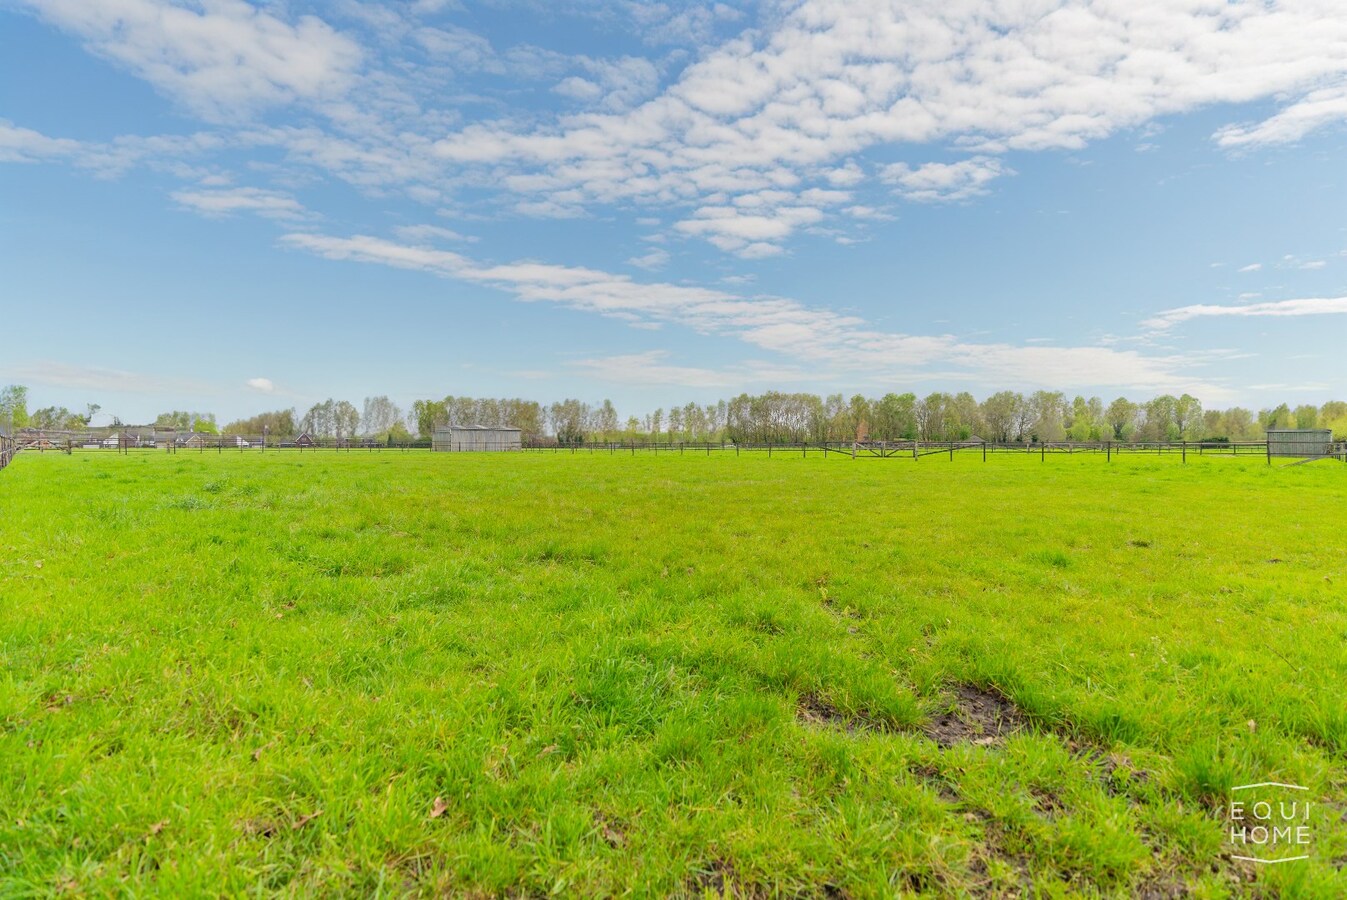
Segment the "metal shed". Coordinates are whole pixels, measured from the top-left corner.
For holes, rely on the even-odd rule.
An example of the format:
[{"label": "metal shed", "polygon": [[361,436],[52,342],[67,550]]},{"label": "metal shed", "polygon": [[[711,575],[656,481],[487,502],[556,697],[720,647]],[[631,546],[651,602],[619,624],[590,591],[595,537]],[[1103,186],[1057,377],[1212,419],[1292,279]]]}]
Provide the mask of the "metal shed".
[{"label": "metal shed", "polygon": [[454,452],[515,451],[522,449],[522,433],[519,428],[509,427],[465,426],[437,426],[433,436],[432,447],[433,451]]},{"label": "metal shed", "polygon": [[1272,429],[1267,431],[1268,457],[1287,457],[1310,458],[1329,456],[1332,452],[1332,431],[1328,429]]}]

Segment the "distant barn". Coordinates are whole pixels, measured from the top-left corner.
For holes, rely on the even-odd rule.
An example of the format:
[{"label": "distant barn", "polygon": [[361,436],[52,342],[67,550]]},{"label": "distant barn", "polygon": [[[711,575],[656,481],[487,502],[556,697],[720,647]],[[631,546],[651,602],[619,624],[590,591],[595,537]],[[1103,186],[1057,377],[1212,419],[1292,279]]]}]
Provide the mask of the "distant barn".
[{"label": "distant barn", "polygon": [[1332,452],[1332,431],[1328,429],[1268,429],[1267,436],[1269,457],[1288,457],[1311,458],[1329,456]]},{"label": "distant barn", "polygon": [[433,451],[454,452],[516,451],[522,449],[522,434],[520,428],[506,427],[469,426],[447,425],[436,427],[433,437],[432,446]]}]

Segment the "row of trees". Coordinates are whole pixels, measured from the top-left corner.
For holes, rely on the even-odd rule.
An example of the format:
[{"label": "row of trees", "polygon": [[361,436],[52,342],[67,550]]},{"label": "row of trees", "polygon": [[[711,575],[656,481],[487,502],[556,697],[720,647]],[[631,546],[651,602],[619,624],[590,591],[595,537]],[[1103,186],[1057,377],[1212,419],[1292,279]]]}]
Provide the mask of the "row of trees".
[{"label": "row of trees", "polygon": [[50,430],[76,430],[85,428],[101,408],[98,404],[88,404],[83,413],[74,412],[62,406],[50,406],[28,412],[28,387],[21,385],[10,385],[0,389],[0,430],[13,431],[23,428],[36,428]]},{"label": "row of trees", "polygon": [[266,412],[228,423],[223,429],[223,434],[254,435],[266,434],[281,439],[307,433],[314,437],[344,439],[360,437],[399,441],[411,439],[400,407],[384,395],[365,398],[362,409],[347,401],[330,398],[311,407],[302,416],[294,409]]},{"label": "row of trees", "polygon": [[1105,405],[1104,400],[1048,391],[1025,394],[1003,390],[979,402],[971,393],[889,394],[879,397],[770,392],[704,405],[692,403],[623,420],[609,399],[593,405],[572,398],[545,406],[531,401],[478,399],[462,397],[416,401],[408,424],[425,439],[438,424],[518,426],[527,438],[550,434],[563,443],[639,439],[678,441],[724,440],[759,443],[784,443],[865,440],[962,440],[977,436],[988,441],[1211,440],[1259,440],[1269,428],[1328,427],[1347,436],[1347,403],[1333,400],[1322,407],[1283,405],[1256,413],[1247,409],[1205,410],[1197,397],[1164,395],[1139,403],[1120,397]]},{"label": "row of trees", "polygon": [[[153,424],[182,431],[291,437],[304,432],[322,438],[428,439],[440,424],[520,427],[526,440],[551,435],[563,443],[628,440],[770,442],[783,443],[866,440],[962,440],[977,436],[988,441],[1209,440],[1259,440],[1272,428],[1330,428],[1339,436],[1347,436],[1347,401],[1331,401],[1322,405],[1280,406],[1255,412],[1241,407],[1207,410],[1193,395],[1163,395],[1140,403],[1121,397],[1110,402],[1044,390],[1026,394],[1004,390],[979,401],[971,393],[890,393],[877,397],[771,392],[707,404],[690,403],[622,419],[610,399],[594,405],[572,398],[544,405],[532,400],[459,397],[415,401],[406,413],[385,395],[367,397],[360,408],[348,401],[331,399],[315,404],[302,415],[294,409],[265,412],[218,427],[213,414],[184,411],[163,412]],[[81,415],[58,406],[28,412],[26,387],[13,385],[0,390],[0,427],[76,430],[85,427],[100,409],[93,403]]]}]

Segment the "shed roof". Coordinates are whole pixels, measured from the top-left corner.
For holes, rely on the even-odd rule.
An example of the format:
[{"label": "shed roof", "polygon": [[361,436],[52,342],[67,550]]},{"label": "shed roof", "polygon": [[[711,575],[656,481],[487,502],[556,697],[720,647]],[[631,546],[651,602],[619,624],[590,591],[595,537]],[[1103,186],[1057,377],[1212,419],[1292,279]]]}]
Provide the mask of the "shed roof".
[{"label": "shed roof", "polygon": [[498,427],[494,426],[470,425],[443,425],[437,426],[436,431],[507,431],[518,432],[522,429],[512,426],[502,426]]}]

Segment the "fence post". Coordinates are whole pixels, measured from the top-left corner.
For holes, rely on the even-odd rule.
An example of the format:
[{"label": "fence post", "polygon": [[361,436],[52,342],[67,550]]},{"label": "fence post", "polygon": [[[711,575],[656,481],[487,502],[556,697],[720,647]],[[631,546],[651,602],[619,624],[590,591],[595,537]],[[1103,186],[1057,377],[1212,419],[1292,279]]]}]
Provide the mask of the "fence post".
[{"label": "fence post", "polygon": [[1187,444],[1186,440],[1182,442],[1182,461],[1186,466],[1186,450]]}]

